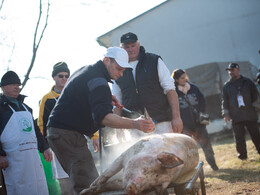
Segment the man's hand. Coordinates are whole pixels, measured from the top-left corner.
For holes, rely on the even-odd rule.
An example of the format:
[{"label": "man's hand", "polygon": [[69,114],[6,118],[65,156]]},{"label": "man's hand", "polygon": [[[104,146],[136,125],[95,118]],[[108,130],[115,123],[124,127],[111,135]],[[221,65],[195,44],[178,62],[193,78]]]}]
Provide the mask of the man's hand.
[{"label": "man's hand", "polygon": [[175,118],[171,121],[172,127],[174,133],[181,133],[183,128],[183,123],[180,117],[177,117]]},{"label": "man's hand", "polygon": [[8,161],[6,157],[7,156],[0,156],[0,168],[6,170],[4,169],[8,168],[9,164],[8,165]]},{"label": "man's hand", "polygon": [[171,123],[173,132],[176,133],[181,133],[183,128],[183,123],[181,119],[180,114],[179,105],[178,96],[175,90],[169,90],[167,93],[167,97],[169,104],[171,108],[172,114],[172,119]]},{"label": "man's hand", "polygon": [[99,149],[99,143],[98,139],[93,139],[92,142],[94,148],[94,152],[99,152],[100,147]]},{"label": "man's hand", "polygon": [[50,149],[46,149],[43,153],[43,156],[46,162],[48,162],[52,161],[53,157],[52,153]]},{"label": "man's hand", "polygon": [[152,120],[150,119],[145,119],[144,116],[142,116],[134,120],[136,128],[137,129],[138,129],[146,133],[150,133],[154,131],[154,124]]},{"label": "man's hand", "polygon": [[227,123],[232,119],[230,117],[227,113],[224,117],[224,121]]},{"label": "man's hand", "polygon": [[112,95],[112,105],[115,106],[117,105],[115,104],[119,104],[119,102],[115,95]]}]

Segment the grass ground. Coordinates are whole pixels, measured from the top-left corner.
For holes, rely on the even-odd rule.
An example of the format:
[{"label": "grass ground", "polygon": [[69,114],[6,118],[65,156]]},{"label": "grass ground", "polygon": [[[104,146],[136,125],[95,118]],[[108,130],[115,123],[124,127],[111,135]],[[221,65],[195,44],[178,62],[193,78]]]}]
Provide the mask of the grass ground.
[{"label": "grass ground", "polygon": [[220,170],[216,171],[212,170],[205,160],[203,150],[199,149],[200,156],[200,160],[204,160],[204,169],[206,189],[207,194],[212,195],[221,195],[219,194],[228,195],[260,195],[260,156],[257,152],[254,145],[251,140],[249,136],[245,136],[247,137],[247,143],[248,159],[242,161],[237,158],[237,154],[234,141],[232,137],[225,138],[217,141],[212,142],[213,148],[215,153],[215,157]]}]

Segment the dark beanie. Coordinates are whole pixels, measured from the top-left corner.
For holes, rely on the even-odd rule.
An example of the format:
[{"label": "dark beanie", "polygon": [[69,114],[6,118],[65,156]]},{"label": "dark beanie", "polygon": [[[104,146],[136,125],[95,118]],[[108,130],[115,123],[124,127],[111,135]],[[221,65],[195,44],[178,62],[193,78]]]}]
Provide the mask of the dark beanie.
[{"label": "dark beanie", "polygon": [[70,76],[70,71],[66,63],[64,62],[59,62],[57,63],[53,66],[52,77],[56,76],[59,72],[67,72]]},{"label": "dark beanie", "polygon": [[172,78],[176,79],[175,80],[180,78],[183,73],[184,75],[185,71],[181,69],[177,69],[175,70],[174,70],[172,74]]},{"label": "dark beanie", "polygon": [[1,79],[1,83],[0,85],[1,87],[4,86],[11,84],[17,84],[21,85],[21,82],[17,74],[13,71],[9,71],[7,72],[3,75]]}]

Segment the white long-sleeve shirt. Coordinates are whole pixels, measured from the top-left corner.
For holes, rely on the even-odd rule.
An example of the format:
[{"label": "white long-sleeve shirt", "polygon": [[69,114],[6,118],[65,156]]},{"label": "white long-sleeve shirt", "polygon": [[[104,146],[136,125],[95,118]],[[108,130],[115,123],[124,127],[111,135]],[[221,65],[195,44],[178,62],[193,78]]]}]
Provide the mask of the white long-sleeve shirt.
[{"label": "white long-sleeve shirt", "polygon": [[[159,80],[160,84],[164,91],[164,94],[168,94],[166,93],[171,90],[175,90],[174,80],[175,79],[171,78],[170,73],[164,62],[163,62],[161,58],[158,58],[158,65],[157,67]],[[113,81],[112,88],[112,94],[116,96],[119,102],[122,103],[122,93],[120,88],[115,81],[114,83]],[[136,71],[136,67],[138,63],[138,60],[128,63],[132,66],[133,69],[132,69],[134,80],[136,81],[135,75]]]}]

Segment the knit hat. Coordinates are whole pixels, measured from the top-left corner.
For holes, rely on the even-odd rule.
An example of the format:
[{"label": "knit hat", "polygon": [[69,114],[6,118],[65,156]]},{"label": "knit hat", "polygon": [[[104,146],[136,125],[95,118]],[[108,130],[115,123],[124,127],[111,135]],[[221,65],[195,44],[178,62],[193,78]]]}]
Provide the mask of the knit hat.
[{"label": "knit hat", "polygon": [[176,79],[175,80],[180,78],[183,73],[184,75],[185,71],[181,69],[177,69],[175,70],[174,70],[172,74],[172,78]]},{"label": "knit hat", "polygon": [[64,62],[59,62],[57,63],[53,66],[52,77],[56,76],[59,72],[67,72],[70,76],[70,71],[66,63]]},{"label": "knit hat", "polygon": [[11,84],[17,84],[21,85],[21,82],[17,74],[13,71],[9,71],[7,72],[2,76],[1,81],[0,87],[5,86]]}]

